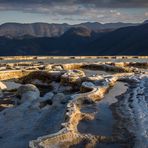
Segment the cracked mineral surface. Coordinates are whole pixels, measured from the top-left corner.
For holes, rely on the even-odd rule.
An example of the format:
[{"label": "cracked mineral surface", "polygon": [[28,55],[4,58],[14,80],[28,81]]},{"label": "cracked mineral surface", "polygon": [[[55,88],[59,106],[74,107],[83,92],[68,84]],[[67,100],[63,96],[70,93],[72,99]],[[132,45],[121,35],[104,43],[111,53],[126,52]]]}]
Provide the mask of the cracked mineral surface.
[{"label": "cracked mineral surface", "polygon": [[148,64],[146,58],[130,57],[62,57],[64,58],[56,57],[3,57],[0,62],[0,148],[85,148],[120,148],[124,147],[147,148],[148,146],[148,72]]}]

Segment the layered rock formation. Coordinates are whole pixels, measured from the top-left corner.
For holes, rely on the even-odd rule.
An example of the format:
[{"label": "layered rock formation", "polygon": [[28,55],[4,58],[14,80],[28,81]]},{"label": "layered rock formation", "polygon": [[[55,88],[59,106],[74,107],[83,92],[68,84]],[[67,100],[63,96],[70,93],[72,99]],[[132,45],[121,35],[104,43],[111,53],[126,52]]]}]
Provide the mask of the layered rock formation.
[{"label": "layered rock formation", "polygon": [[[147,93],[147,73],[142,67],[146,68],[147,64],[132,63],[128,62],[124,63],[115,63],[109,62],[107,63],[95,63],[57,64],[46,64],[40,63],[36,64],[30,63],[19,63],[9,64],[6,70],[0,72],[1,87],[0,96],[0,137],[1,141],[0,144],[2,148],[8,148],[12,146],[16,148],[25,147],[35,148],[40,147],[48,148],[57,147],[97,147],[106,145],[113,146],[134,147],[132,146],[145,147],[147,144],[147,99],[146,101]],[[117,82],[119,81],[126,83],[128,90],[118,96],[118,101],[111,105],[108,105],[115,119],[111,135],[87,133],[82,133],[79,126],[80,122],[87,121],[86,123],[89,128],[89,122],[98,120],[102,120],[96,118],[96,114],[100,114],[95,109],[97,103],[104,99],[104,97],[111,89],[115,87]],[[85,69],[89,70],[92,76],[87,76]],[[97,125],[96,125],[93,130],[98,130]],[[101,74],[102,70],[107,74]],[[16,70],[19,66],[21,70]],[[22,68],[27,69],[29,70],[22,70]],[[97,73],[94,74],[94,69]]]}]

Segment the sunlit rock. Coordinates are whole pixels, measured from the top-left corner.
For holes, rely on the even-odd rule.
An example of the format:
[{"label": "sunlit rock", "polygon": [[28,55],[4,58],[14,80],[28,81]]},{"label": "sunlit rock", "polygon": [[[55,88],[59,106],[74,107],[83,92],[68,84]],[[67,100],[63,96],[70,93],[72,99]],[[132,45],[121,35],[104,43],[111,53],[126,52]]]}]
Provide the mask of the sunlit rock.
[{"label": "sunlit rock", "polygon": [[63,70],[63,67],[60,65],[54,65],[53,67],[52,65],[52,70],[56,71],[60,71]]},{"label": "sunlit rock", "polygon": [[52,66],[53,65],[50,64],[46,65],[44,69],[48,71],[48,70],[52,70]]},{"label": "sunlit rock", "polygon": [[[0,131],[1,147],[19,147],[23,148],[28,147],[28,142],[30,148],[34,148],[41,147],[45,148],[58,147],[95,147],[106,146],[106,143],[110,147],[119,146],[130,147],[132,142],[134,141],[133,137],[136,136],[138,147],[147,142],[147,123],[147,99],[147,72],[140,67],[142,66],[146,68],[147,64],[129,63],[120,62],[114,63],[111,61],[116,59],[115,55],[114,57],[102,57],[110,60],[106,62],[102,62],[98,59],[101,57],[96,57],[98,62],[91,63],[87,62],[86,63],[52,64],[45,65],[44,62],[35,60],[42,59],[54,59],[58,59],[58,57],[30,57],[35,62],[19,62],[8,66],[9,70],[0,72],[0,77],[1,81],[7,88],[2,85],[0,96]],[[0,63],[0,66],[5,67],[7,64]],[[85,57],[76,57],[76,59],[85,59]],[[117,57],[117,59],[127,58],[125,57]],[[95,57],[86,57],[91,60]],[[114,123],[112,118],[117,118]],[[19,59],[23,59],[26,57],[19,57]],[[111,107],[111,103],[116,103]],[[70,59],[66,57],[62,59]],[[79,129],[83,129],[84,133]],[[74,57],[69,57],[74,60]],[[144,75],[140,72],[145,72]],[[89,72],[91,75],[87,76]],[[107,132],[101,132],[105,130]]]},{"label": "sunlit rock", "polygon": [[73,84],[80,85],[82,81],[82,78],[85,77],[85,73],[83,71],[79,70],[70,70],[68,71],[64,74],[61,76],[61,83],[64,84]]},{"label": "sunlit rock", "polygon": [[6,65],[6,69],[11,70],[15,69],[14,68],[14,64],[10,64],[10,63]]},{"label": "sunlit rock", "polygon": [[0,89],[2,90],[7,89],[7,86],[2,82],[0,82]]}]

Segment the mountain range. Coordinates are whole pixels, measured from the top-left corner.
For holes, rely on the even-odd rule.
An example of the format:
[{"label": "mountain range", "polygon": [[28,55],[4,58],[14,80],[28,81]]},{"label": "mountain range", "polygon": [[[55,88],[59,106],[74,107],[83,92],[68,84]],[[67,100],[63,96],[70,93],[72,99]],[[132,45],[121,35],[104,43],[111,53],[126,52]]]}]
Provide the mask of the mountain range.
[{"label": "mountain range", "polygon": [[99,23],[89,23],[89,22],[81,24],[74,25],[62,24],[48,24],[42,23],[26,24],[10,23],[4,24],[0,26],[0,55],[6,56],[11,55],[59,55],[63,56],[86,55],[148,55],[148,20],[140,24],[116,23],[101,24]]},{"label": "mountain range", "polygon": [[127,23],[120,23],[122,22],[116,23],[111,23],[103,24],[96,22],[92,23],[88,22],[85,23],[73,25],[65,24],[57,24],[39,23],[26,24],[14,23],[7,23],[0,25],[0,36],[2,36],[10,38],[16,38],[41,37],[58,37],[65,33],[65,32],[71,28],[80,27],[85,27],[97,32],[114,30],[122,27],[131,26],[135,25],[137,24]]}]

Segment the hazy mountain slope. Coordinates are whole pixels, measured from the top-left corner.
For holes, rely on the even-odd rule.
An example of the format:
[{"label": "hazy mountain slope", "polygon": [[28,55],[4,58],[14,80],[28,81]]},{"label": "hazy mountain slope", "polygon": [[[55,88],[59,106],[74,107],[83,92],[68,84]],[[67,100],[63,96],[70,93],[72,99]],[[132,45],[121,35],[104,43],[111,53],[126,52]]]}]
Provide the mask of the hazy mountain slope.
[{"label": "hazy mountain slope", "polygon": [[[147,54],[148,56],[148,23],[143,24],[138,26],[127,27],[115,30],[116,31],[111,32],[96,40],[87,45],[87,50],[88,50],[92,49],[94,54],[109,55],[124,54],[128,55],[133,54],[140,54],[138,55]],[[89,54],[91,54],[90,51]]]},{"label": "hazy mountain slope", "polygon": [[35,38],[13,39],[8,38],[4,37],[0,37],[0,55],[148,55],[148,23],[144,23],[141,25],[122,28],[116,30],[111,32],[96,32],[86,27],[75,27],[71,28],[62,35],[59,37],[50,38],[48,37]]},{"label": "hazy mountain slope", "polygon": [[76,28],[72,28],[63,34],[62,36],[53,38],[41,37],[43,38],[37,38],[17,39],[13,39],[1,37],[0,40],[0,55],[44,55],[48,54],[55,55],[71,55],[75,54],[75,55],[79,54],[84,45],[92,41],[98,37],[100,34],[100,36],[106,33],[96,33],[91,30],[87,28],[78,27]]},{"label": "hazy mountain slope", "polygon": [[139,24],[129,23],[118,22],[116,23],[109,23],[103,24],[96,22],[90,23],[92,22],[87,22],[85,23],[78,24],[78,26],[82,26],[87,27],[95,31],[95,30],[99,30],[98,29],[103,31],[104,30],[110,30],[108,29],[113,30],[118,29],[124,27],[131,26],[135,26]]},{"label": "hazy mountain slope", "polygon": [[69,29],[70,26],[67,24],[55,24],[39,23],[27,24],[11,23],[8,23],[0,25],[0,36],[3,36],[11,38],[16,38],[25,36],[40,37],[52,37],[59,36],[65,32],[65,31]]},{"label": "hazy mountain slope", "polygon": [[74,25],[62,24],[57,24],[39,23],[26,24],[14,23],[7,23],[0,25],[0,36],[2,36],[12,38],[23,38],[40,37],[58,37],[62,35],[64,33],[69,29],[75,27],[86,27],[94,31],[99,32],[108,32],[119,28],[122,27],[134,25],[136,24],[122,23],[114,23],[106,24],[96,23],[98,22],[92,23],[88,22],[86,23]]}]

